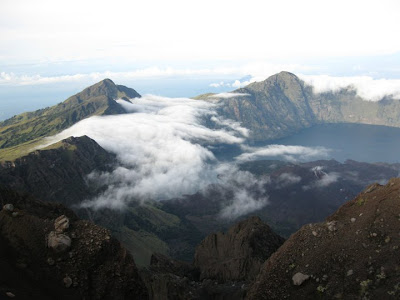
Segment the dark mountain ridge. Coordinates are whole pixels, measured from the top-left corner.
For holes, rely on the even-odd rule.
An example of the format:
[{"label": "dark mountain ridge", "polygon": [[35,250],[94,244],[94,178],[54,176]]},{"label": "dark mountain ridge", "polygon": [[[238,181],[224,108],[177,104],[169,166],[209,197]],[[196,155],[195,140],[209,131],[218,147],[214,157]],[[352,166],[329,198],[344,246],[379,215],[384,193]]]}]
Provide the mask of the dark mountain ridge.
[{"label": "dark mountain ridge", "polygon": [[124,109],[114,100],[121,98],[128,101],[132,98],[141,97],[135,90],[119,85],[115,85],[110,79],[106,79],[98,83],[69,98],[60,104],[47,108],[31,112],[21,114],[13,117],[0,123],[0,160],[11,159],[21,156],[20,151],[23,155],[30,151],[38,140],[43,137],[53,135],[69,127],[83,119],[97,115],[108,115],[125,113]]},{"label": "dark mountain ridge", "polygon": [[68,138],[41,150],[37,150],[12,162],[4,162],[0,163],[0,182],[16,190],[26,192],[34,195],[40,199],[47,201],[56,201],[64,204],[70,207],[83,201],[83,200],[94,196],[94,191],[86,184],[86,176],[94,170],[101,171],[105,171],[110,170],[115,163],[115,156],[106,151],[93,140],[86,136],[76,138],[72,137]]}]

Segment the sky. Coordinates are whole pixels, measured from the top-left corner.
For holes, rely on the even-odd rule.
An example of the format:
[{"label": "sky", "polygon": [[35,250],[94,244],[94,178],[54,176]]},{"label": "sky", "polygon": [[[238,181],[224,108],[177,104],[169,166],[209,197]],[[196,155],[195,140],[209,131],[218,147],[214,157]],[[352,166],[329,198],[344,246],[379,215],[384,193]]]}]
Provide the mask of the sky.
[{"label": "sky", "polygon": [[[400,2],[391,0],[369,1],[320,1],[309,0],[257,1],[253,0],[241,1],[182,1],[178,0],[162,1],[158,0],[136,1],[95,1],[1,0],[0,5],[0,120],[24,110],[30,110],[55,104],[89,85],[108,77],[117,83],[130,86],[142,94],[153,94],[172,97],[188,97],[207,92],[223,92],[230,91],[253,80],[262,80],[275,73],[284,70],[307,76],[325,76],[325,82],[320,86],[327,86],[326,80],[341,77],[355,77],[370,80],[400,80]],[[399,82],[390,82],[397,89]],[[312,82],[320,82],[313,77]]]}]

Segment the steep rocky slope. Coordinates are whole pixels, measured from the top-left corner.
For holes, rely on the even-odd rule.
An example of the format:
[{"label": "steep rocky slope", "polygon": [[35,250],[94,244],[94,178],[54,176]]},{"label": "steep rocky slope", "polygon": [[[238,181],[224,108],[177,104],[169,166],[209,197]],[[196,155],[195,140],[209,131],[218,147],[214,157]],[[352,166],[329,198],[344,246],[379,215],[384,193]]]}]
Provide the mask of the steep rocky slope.
[{"label": "steep rocky slope", "polygon": [[76,138],[71,137],[42,150],[37,150],[23,157],[11,162],[6,162],[0,163],[0,182],[14,189],[27,192],[37,197],[46,201],[56,201],[71,206],[79,203],[89,197],[94,195],[94,190],[89,187],[86,183],[86,176],[94,170],[103,171],[110,170],[115,160],[115,156],[107,152],[93,140],[86,136]]},{"label": "steep rocky slope", "polygon": [[45,203],[15,192],[6,188],[0,187],[0,203],[3,208],[0,212],[0,298],[13,297],[17,299],[147,299],[147,291],[139,275],[132,257],[111,234],[108,230],[95,225],[89,221],[79,220],[74,213],[60,204]]},{"label": "steep rocky slope", "polygon": [[249,294],[248,299],[398,299],[400,295],[400,258],[399,254],[400,240],[399,236],[400,228],[400,178],[390,180],[385,186],[374,184],[368,187],[353,200],[346,203],[335,213],[321,223],[306,225],[288,239],[277,252],[268,259]]},{"label": "steep rocky slope", "polygon": [[250,283],[258,273],[263,262],[283,243],[284,239],[272,232],[270,228],[257,217],[251,217],[232,226],[227,233],[213,233],[206,237],[196,249],[193,264],[177,261],[158,254],[152,256],[149,270],[142,271],[151,299],[220,299],[240,300],[244,298]]},{"label": "steep rocky slope", "polygon": [[259,273],[260,267],[268,257],[278,249],[284,240],[270,229],[268,225],[262,222],[260,218],[256,217],[251,217],[231,227],[227,233],[216,233],[208,235],[200,244],[196,249],[194,264],[200,271],[200,279],[208,278],[218,280],[222,282],[231,281],[251,281]]},{"label": "steep rocky slope", "polygon": [[245,127],[251,130],[251,140],[262,141],[281,138],[295,133],[303,129],[322,123],[355,123],[381,125],[400,127],[400,101],[387,97],[377,101],[367,101],[358,96],[354,90],[349,88],[334,92],[314,93],[313,88],[305,83],[294,74],[287,72],[280,72],[263,81],[250,84],[232,92],[240,95],[226,98],[210,94],[201,95],[195,98],[219,103],[219,113],[229,118],[238,121]]},{"label": "steep rocky slope", "polygon": [[305,91],[303,82],[293,74],[286,72],[281,72],[261,82],[253,83],[243,88],[238,89],[232,92],[237,93],[241,96],[226,98],[219,98],[215,95],[211,98],[207,96],[201,98],[208,101],[216,101],[219,105],[219,113],[228,118],[238,121],[245,127],[251,130],[251,139],[258,140],[264,140],[273,139],[293,134],[301,129],[309,127],[318,122],[309,104],[309,96]]},{"label": "steep rocky slope", "polygon": [[32,112],[24,113],[13,117],[0,123],[0,160],[8,160],[16,158],[28,152],[36,141],[45,136],[53,135],[71,126],[81,120],[88,117],[96,115],[105,115],[125,113],[124,109],[114,100],[121,98],[126,100],[140,96],[135,90],[119,85],[115,85],[110,79],[106,79],[98,83],[69,98],[58,105]]}]

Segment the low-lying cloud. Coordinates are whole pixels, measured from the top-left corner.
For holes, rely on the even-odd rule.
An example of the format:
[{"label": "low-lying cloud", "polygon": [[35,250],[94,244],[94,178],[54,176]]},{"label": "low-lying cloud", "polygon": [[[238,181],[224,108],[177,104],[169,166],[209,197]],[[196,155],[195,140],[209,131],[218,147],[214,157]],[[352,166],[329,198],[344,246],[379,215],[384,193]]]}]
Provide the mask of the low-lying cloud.
[{"label": "low-lying cloud", "polygon": [[250,79],[244,80],[233,80],[235,81],[228,83],[230,82],[219,81],[221,82],[212,83],[208,86],[215,88],[227,87],[232,88],[240,88],[245,86],[256,81],[256,78],[252,77]]},{"label": "low-lying cloud", "polygon": [[269,159],[267,158],[281,159],[292,162],[299,161],[305,161],[315,159],[324,158],[328,157],[330,150],[326,148],[322,147],[312,147],[285,145],[274,145],[270,145],[263,147],[251,147],[245,146],[241,148],[245,151],[235,159],[240,162],[261,159]]},{"label": "low-lying cloud", "polygon": [[259,210],[268,204],[268,197],[266,187],[270,182],[270,178],[266,176],[255,178],[257,177],[247,171],[241,171],[231,165],[225,164],[220,167],[220,174],[221,183],[218,188],[220,192],[224,193],[225,190],[232,195],[224,198],[227,199],[220,213],[220,217],[227,219],[233,219],[246,214]]},{"label": "low-lying cloud", "polygon": [[303,179],[299,176],[291,173],[281,173],[275,180],[275,188],[283,188],[300,182]]},{"label": "low-lying cloud", "polygon": [[[222,165],[208,148],[216,144],[241,144],[248,134],[247,130],[234,121],[221,118],[215,113],[216,104],[184,98],[169,98],[147,95],[139,99],[133,99],[132,104],[122,100],[117,101],[129,113],[120,115],[93,117],[84,120],[57,135],[47,139],[47,145],[68,137],[86,135],[94,139],[105,149],[116,154],[120,164],[111,172],[93,172],[88,177],[88,182],[105,187],[104,191],[96,198],[85,201],[81,206],[95,209],[106,208],[123,209],[130,201],[164,200],[174,198],[204,190],[211,184],[216,184],[233,192],[232,201],[220,212],[223,217],[236,216],[247,213],[266,205],[267,199],[265,195],[261,197],[254,194],[263,192],[263,181],[260,182],[248,172],[238,171],[233,165]],[[209,129],[203,124],[213,121],[218,129]]]},{"label": "low-lying cloud", "polygon": [[210,98],[221,98],[225,99],[241,97],[245,97],[250,96],[250,94],[244,93],[224,92],[226,93],[222,93],[214,94],[207,97]]},{"label": "low-lying cloud", "polygon": [[313,172],[316,179],[311,184],[304,186],[303,185],[303,190],[308,190],[314,188],[323,188],[337,182],[340,177],[340,174],[336,172],[330,172],[330,173],[323,171],[325,167],[321,166],[320,166],[313,167],[310,171]]}]

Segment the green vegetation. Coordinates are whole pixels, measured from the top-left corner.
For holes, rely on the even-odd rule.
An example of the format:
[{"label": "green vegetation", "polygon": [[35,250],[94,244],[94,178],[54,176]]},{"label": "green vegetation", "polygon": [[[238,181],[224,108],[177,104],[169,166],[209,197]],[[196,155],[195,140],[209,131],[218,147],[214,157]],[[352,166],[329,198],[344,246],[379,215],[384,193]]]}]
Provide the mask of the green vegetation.
[{"label": "green vegetation", "polygon": [[199,96],[192,97],[192,99],[197,100],[206,100],[210,101],[210,96],[217,95],[214,93],[204,93],[206,94],[197,95]]},{"label": "green vegetation", "polygon": [[359,200],[358,198],[356,202],[358,206],[361,206],[365,204],[366,200],[362,198],[359,198]]}]

